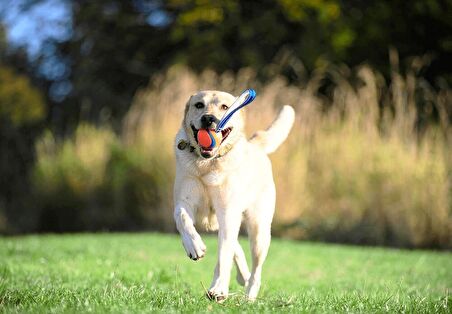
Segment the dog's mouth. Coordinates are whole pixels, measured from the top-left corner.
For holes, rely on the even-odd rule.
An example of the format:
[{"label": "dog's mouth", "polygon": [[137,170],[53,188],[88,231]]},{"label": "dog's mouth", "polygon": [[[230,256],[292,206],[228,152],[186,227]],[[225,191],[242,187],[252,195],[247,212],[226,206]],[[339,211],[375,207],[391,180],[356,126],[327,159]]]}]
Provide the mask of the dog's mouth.
[{"label": "dog's mouth", "polygon": [[[226,139],[230,134],[233,128],[231,127],[226,128],[221,131],[222,138],[220,143],[215,147],[204,147],[199,144],[198,139],[198,133],[199,129],[196,129],[193,124],[192,126],[191,124],[191,128],[193,132],[193,135],[197,143],[201,153],[202,157],[206,158],[210,158],[213,156],[213,152],[215,148],[219,147]],[[211,131],[215,132],[215,129],[208,129]]]}]

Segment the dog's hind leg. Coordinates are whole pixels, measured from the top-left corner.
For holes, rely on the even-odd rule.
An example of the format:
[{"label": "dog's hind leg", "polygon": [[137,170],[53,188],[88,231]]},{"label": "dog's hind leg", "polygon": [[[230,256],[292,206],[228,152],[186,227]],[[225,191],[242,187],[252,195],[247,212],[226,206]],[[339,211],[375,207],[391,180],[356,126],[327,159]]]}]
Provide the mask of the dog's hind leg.
[{"label": "dog's hind leg", "polygon": [[261,282],[261,274],[264,261],[267,255],[268,249],[270,244],[271,236],[271,224],[260,224],[258,225],[253,225],[248,228],[249,235],[250,239],[252,258],[252,270],[250,278],[248,284],[246,292],[247,298],[250,300],[255,300],[258,294],[260,288]]},{"label": "dog's hind leg", "polygon": [[236,279],[239,284],[243,286],[247,286],[248,285],[248,281],[250,277],[250,273],[244,252],[239,242],[237,242],[234,253],[234,260],[237,270],[237,274]]},{"label": "dog's hind leg", "polygon": [[252,260],[252,269],[251,274],[246,291],[247,298],[250,300],[255,300],[260,289],[262,268],[269,249],[271,238],[271,226],[274,210],[274,193],[267,193],[268,197],[261,202],[257,207],[247,213],[248,217],[247,224],[248,234],[250,241]]},{"label": "dog's hind leg", "polygon": [[[250,277],[250,273],[244,252],[239,242],[237,242],[235,247],[234,250],[234,262],[236,266],[237,272],[236,279],[239,284],[243,286],[247,286],[248,285],[248,281]],[[218,264],[215,269],[214,276],[214,280],[215,282],[218,278],[218,266],[219,268]]]}]

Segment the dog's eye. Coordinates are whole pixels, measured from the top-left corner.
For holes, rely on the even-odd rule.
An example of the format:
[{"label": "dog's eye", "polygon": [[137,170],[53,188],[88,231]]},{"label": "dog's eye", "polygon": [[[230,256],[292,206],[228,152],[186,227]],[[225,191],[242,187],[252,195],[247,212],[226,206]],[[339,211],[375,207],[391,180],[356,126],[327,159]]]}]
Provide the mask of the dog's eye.
[{"label": "dog's eye", "polygon": [[230,108],[226,105],[224,103],[223,105],[222,103],[221,108],[222,110],[226,110]]},{"label": "dog's eye", "polygon": [[200,109],[204,108],[204,104],[202,102],[198,102],[193,105],[198,109]]}]

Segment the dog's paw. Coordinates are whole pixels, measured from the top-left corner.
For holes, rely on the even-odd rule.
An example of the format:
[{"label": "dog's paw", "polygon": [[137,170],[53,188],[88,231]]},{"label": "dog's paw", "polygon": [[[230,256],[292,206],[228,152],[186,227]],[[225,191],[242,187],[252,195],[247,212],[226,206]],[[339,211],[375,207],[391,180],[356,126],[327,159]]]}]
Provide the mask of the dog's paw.
[{"label": "dog's paw", "polygon": [[222,278],[216,278],[209,289],[207,293],[207,295],[208,299],[216,302],[221,303],[225,301],[228,296],[229,288],[229,281],[223,281]]},{"label": "dog's paw", "polygon": [[182,235],[182,241],[188,257],[193,260],[198,260],[205,256],[206,251],[206,247],[199,234],[197,234],[193,236],[187,235],[189,234],[186,234]]},{"label": "dog's paw", "polygon": [[260,289],[260,284],[261,286],[260,280],[254,280],[250,279],[250,281],[247,287],[246,292],[246,296],[249,301],[253,301],[256,300],[257,297]]},{"label": "dog's paw", "polygon": [[218,303],[223,303],[227,298],[227,294],[223,294],[214,292],[215,291],[209,290],[206,295],[209,300],[214,301]]}]

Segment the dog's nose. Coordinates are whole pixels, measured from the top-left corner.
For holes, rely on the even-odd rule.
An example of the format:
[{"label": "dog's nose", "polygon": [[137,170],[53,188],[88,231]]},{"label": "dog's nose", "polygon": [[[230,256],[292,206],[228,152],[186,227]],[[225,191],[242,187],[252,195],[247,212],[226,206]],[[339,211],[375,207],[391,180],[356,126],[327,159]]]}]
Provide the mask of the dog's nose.
[{"label": "dog's nose", "polygon": [[211,127],[213,123],[217,121],[216,117],[213,115],[203,115],[201,118],[202,129],[203,128],[205,128],[206,129]]}]

